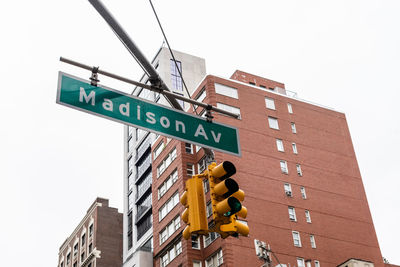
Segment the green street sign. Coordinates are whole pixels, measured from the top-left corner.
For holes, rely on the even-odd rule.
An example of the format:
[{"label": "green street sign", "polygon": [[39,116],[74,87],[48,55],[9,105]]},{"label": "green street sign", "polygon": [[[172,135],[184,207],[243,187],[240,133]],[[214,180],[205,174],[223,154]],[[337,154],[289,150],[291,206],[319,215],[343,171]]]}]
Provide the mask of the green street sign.
[{"label": "green street sign", "polygon": [[92,86],[90,82],[62,72],[59,73],[57,96],[57,103],[63,105],[98,116],[122,123],[128,125],[140,128],[176,139],[195,144],[238,156],[241,156],[238,130],[234,127],[215,122],[209,123],[203,118],[142,99],[104,86]]}]

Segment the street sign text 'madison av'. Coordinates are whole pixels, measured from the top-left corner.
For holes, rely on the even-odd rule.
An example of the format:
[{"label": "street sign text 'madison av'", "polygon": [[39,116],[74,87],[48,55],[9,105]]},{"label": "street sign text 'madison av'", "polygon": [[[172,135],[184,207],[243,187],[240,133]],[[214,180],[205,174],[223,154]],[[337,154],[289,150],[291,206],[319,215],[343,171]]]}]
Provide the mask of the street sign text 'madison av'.
[{"label": "street sign text 'madison av'", "polygon": [[160,134],[168,136],[183,141],[195,144],[238,156],[241,156],[238,130],[234,127],[214,122],[210,123],[203,118],[148,101],[136,97],[104,86],[92,86],[90,82],[59,71],[58,89],[57,94],[57,103],[95,115]]}]

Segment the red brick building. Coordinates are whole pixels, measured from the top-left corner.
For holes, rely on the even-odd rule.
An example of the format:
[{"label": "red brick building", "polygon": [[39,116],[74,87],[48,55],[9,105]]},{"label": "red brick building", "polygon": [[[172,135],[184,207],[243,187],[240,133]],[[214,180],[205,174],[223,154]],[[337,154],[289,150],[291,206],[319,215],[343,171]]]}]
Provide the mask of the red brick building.
[{"label": "red brick building", "polygon": [[[202,172],[206,167],[203,150],[195,146],[160,136],[152,145],[153,163],[152,195],[154,266],[261,266],[263,262],[255,256],[254,238],[266,242],[282,264],[301,267],[334,267],[351,258],[361,259],[372,263],[377,267],[384,266],[345,115],[340,112],[290,96],[283,84],[237,70],[229,80],[214,76],[206,76],[192,95],[196,99],[241,115],[240,120],[214,113],[214,120],[237,127],[240,135],[242,157],[237,157],[215,151],[215,159],[217,163],[227,160],[235,164],[237,172],[234,177],[246,194],[244,204],[248,210],[247,222],[250,229],[249,237],[223,239],[214,234],[195,241],[187,241],[181,237],[184,223],[179,219],[183,208],[179,202],[179,196],[184,192],[184,183],[192,174]],[[273,267],[279,263],[273,258]]]},{"label": "red brick building", "polygon": [[118,212],[116,208],[109,207],[109,199],[97,198],[88,210],[85,216],[69,237],[64,241],[59,250],[59,256],[58,267],[120,267],[122,264],[122,226],[123,214]]}]

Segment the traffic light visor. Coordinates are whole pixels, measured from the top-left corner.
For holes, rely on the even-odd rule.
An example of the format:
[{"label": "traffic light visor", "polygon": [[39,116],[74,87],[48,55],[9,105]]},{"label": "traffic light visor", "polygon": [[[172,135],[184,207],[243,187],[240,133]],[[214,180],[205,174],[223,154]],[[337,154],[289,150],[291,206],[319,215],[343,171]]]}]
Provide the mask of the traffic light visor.
[{"label": "traffic light visor", "polygon": [[223,180],[231,176],[236,173],[236,169],[232,162],[226,161],[224,161],[224,162],[218,165],[214,168],[212,170],[212,175],[216,178]]}]

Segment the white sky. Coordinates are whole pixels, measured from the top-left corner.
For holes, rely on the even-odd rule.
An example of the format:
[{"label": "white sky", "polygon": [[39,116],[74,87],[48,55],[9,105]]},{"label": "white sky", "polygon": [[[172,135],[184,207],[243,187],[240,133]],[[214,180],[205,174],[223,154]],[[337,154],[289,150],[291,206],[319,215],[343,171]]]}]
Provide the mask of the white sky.
[{"label": "white sky", "polygon": [[[122,211],[123,141],[122,125],[56,104],[57,72],[61,70],[87,79],[91,73],[59,62],[59,57],[63,56],[137,80],[142,73],[135,61],[87,0],[29,1],[3,2],[0,12],[1,37],[0,50],[0,71],[2,94],[0,109],[0,201],[2,208],[0,235],[1,266],[57,266],[58,248],[79,222],[96,196],[110,198],[110,204]],[[297,92],[301,98],[334,108],[346,114],[364,184],[382,253],[390,262],[400,264],[399,242],[400,236],[398,229],[400,219],[398,191],[400,185],[397,162],[400,149],[400,129],[398,105],[400,94],[400,15],[400,2],[383,0],[335,1],[252,1],[214,1],[167,1],[153,0],[171,45],[174,49],[206,58],[207,73],[228,77],[237,69],[285,83],[287,89]],[[151,59],[162,43],[162,36],[148,1],[108,0],[105,3],[146,56]],[[101,83],[126,92],[132,90],[130,86],[100,76]]]}]

